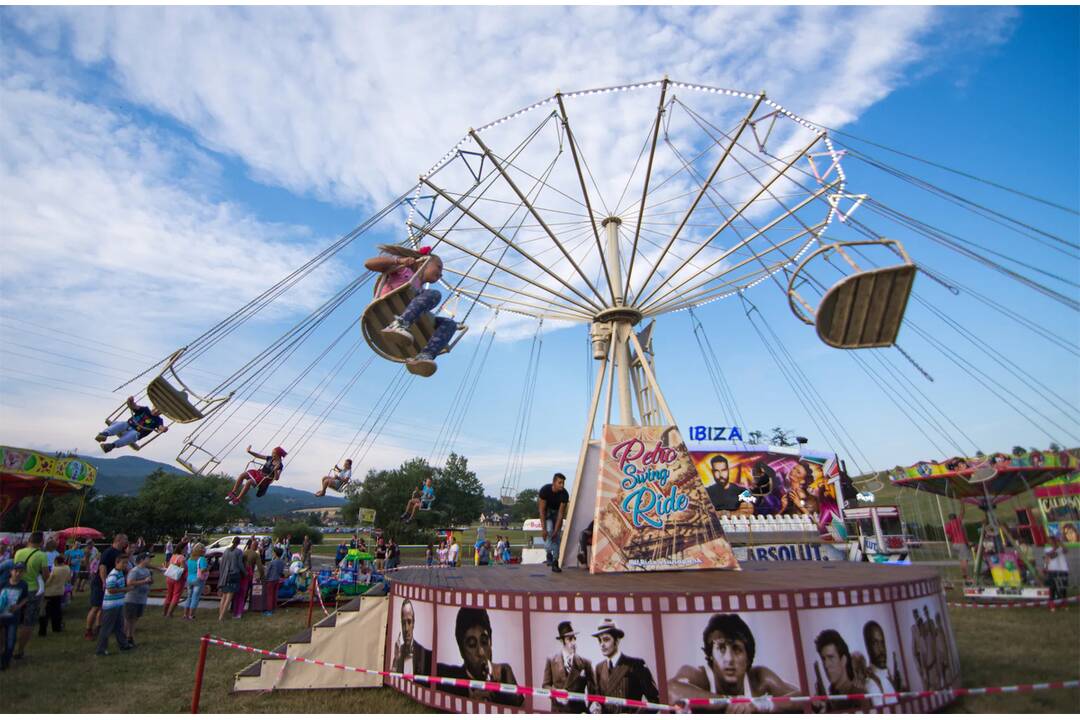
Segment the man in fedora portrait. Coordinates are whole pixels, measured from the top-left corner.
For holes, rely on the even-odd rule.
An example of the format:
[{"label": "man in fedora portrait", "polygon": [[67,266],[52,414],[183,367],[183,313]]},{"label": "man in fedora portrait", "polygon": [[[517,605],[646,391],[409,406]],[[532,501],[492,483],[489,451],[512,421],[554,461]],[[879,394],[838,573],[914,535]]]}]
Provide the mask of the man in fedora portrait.
[{"label": "man in fedora portrait", "polygon": [[[659,702],[659,692],[652,675],[644,660],[622,654],[619,648],[625,634],[612,618],[605,618],[592,635],[597,638],[604,659],[597,663],[595,669],[597,693],[601,695],[653,702]],[[593,702],[589,708],[592,713],[600,712],[611,713],[628,711],[624,707],[613,705],[602,705]]]},{"label": "man in fedora portrait", "polygon": [[[545,663],[542,687],[546,689],[558,689],[582,693],[593,693],[596,689],[594,670],[591,662],[577,654],[577,636],[570,621],[563,621],[558,624],[558,635],[556,639],[561,642],[561,651],[548,658]],[[553,711],[581,713],[587,711],[584,701],[574,700],[564,702],[552,699],[552,707]]]}]

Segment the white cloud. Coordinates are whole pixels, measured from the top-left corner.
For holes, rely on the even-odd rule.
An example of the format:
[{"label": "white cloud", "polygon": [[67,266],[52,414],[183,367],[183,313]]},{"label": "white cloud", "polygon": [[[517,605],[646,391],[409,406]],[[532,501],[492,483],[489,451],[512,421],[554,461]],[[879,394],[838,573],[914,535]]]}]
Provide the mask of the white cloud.
[{"label": "white cloud", "polygon": [[[914,63],[926,61],[926,36],[939,29],[947,14],[933,8],[618,8],[311,8],[128,7],[124,8],[17,8],[5,10],[0,21],[24,34],[5,43],[0,84],[0,205],[5,253],[0,310],[8,317],[90,335],[102,342],[159,356],[261,291],[329,242],[305,227],[272,223],[224,193],[223,164],[235,158],[256,182],[344,205],[379,206],[408,187],[466,131],[554,92],[662,77],[758,91],[815,121],[834,127],[850,121],[898,87]],[[656,101],[635,99],[613,98],[606,112],[590,112],[588,97],[572,113],[573,127],[614,201],[649,129]],[[82,444],[82,432],[4,416],[0,428],[16,444]],[[64,417],[97,417],[108,382],[101,379],[88,399],[40,386],[32,404],[57,408]],[[334,265],[290,295],[281,314],[307,311],[346,281],[348,270]],[[313,443],[296,475],[314,477],[343,440],[329,435]],[[998,12],[971,31],[972,42],[999,43],[1014,15]],[[535,324],[502,317],[499,337],[528,337]],[[28,402],[30,390],[3,379],[6,407]],[[414,447],[382,445],[371,456],[387,466]],[[37,371],[34,361],[5,354],[3,368],[24,373]],[[500,452],[486,452],[479,438],[474,463],[495,471]],[[658,156],[657,178],[676,168],[671,156]],[[585,255],[585,274],[595,278],[599,258]],[[680,180],[666,190],[674,195],[692,186]],[[574,187],[574,176],[562,175],[559,187]],[[541,464],[551,463],[552,453],[533,453]],[[712,247],[698,259],[703,263],[715,256]]]},{"label": "white cloud", "polygon": [[[919,58],[917,40],[935,24],[934,8],[700,8],[679,10],[614,8],[186,8],[86,8],[13,12],[16,23],[37,33],[60,25],[71,38],[76,57],[86,63],[103,63],[130,98],[175,118],[192,128],[209,147],[240,157],[258,177],[294,190],[348,202],[385,199],[408,184],[471,126],[478,125],[555,91],[670,76],[751,90],[764,88],[787,105],[805,112],[835,110],[817,119],[827,124],[856,116],[896,84],[907,66]],[[605,117],[592,126],[610,140],[618,134]]]}]

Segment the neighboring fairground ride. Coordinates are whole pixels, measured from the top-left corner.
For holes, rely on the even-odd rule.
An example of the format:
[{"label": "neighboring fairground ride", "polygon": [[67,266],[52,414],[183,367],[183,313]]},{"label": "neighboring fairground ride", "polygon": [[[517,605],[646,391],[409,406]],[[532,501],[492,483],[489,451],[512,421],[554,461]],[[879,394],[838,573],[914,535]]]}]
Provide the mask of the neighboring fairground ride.
[{"label": "neighboring fairground ride", "polygon": [[999,519],[996,512],[998,506],[1053,480],[1075,474],[1080,467],[1080,461],[1069,452],[1046,450],[1014,455],[1001,453],[973,458],[955,457],[943,462],[921,462],[895,471],[891,478],[893,484],[954,499],[977,507],[984,512],[985,518],[974,543],[975,550],[971,576],[964,589],[965,598],[983,601],[1013,600],[1018,598],[1047,599],[1050,591],[1039,579],[1038,559],[1029,553],[1025,559],[1023,548],[1041,544],[1041,532],[1025,540],[1016,536]]},{"label": "neighboring fairground ride", "polygon": [[78,526],[88,493],[94,484],[97,472],[95,467],[81,458],[73,456],[61,456],[28,449],[0,446],[0,518],[11,510],[25,498],[37,498],[37,503],[33,507],[32,521],[29,517],[23,525],[31,531],[37,530],[41,516],[45,496],[81,492],[80,502],[72,526]]}]

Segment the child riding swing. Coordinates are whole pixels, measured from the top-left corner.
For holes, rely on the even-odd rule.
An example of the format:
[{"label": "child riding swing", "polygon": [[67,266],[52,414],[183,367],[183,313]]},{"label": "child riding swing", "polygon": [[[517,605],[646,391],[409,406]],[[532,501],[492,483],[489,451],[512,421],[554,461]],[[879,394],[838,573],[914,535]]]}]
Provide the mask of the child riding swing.
[{"label": "child riding swing", "polygon": [[[418,250],[394,245],[379,245],[379,249],[383,254],[365,261],[365,268],[382,273],[383,277],[377,287],[377,297],[383,298],[407,283],[417,292],[402,312],[380,331],[383,337],[397,344],[413,343],[414,337],[410,329],[422,316],[428,315],[438,306],[442,296],[438,290],[423,285],[438,282],[442,276],[443,264],[440,257],[431,253],[431,248],[426,246]],[[434,331],[425,346],[414,356],[405,362],[410,373],[426,377],[432,375],[438,369],[434,358],[448,346],[458,328],[457,323],[452,318],[436,316],[433,320]]]}]

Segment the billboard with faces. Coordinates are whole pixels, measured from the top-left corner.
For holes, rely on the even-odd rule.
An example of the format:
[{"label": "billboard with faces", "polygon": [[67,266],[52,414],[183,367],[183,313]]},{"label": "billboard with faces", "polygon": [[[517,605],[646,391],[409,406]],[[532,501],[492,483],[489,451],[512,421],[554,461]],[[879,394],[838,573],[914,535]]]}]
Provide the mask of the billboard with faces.
[{"label": "billboard with faces", "polygon": [[843,520],[840,481],[840,468],[835,454],[805,450],[801,452],[785,452],[769,447],[695,442],[689,444],[690,455],[713,506],[720,512],[741,515],[771,516],[780,515],[818,515],[818,528],[823,532],[836,520]]},{"label": "billboard with faces", "polygon": [[595,508],[590,572],[611,572],[714,569],[738,569],[738,562],[725,536],[719,516],[708,497],[677,427],[673,426],[624,426],[604,425]]},{"label": "billboard with faces", "polygon": [[[440,605],[437,609],[438,626],[435,674],[444,677],[483,680],[512,684],[523,683],[525,676],[523,614],[516,611]],[[438,690],[479,701],[498,703],[518,707],[524,705],[524,695],[439,686]]]},{"label": "billboard with faces", "polygon": [[900,639],[904,647],[912,691],[935,690],[959,684],[959,659],[957,651],[951,640],[952,634],[948,614],[943,607],[940,595],[931,595],[920,598],[896,602],[896,610],[900,633]]},{"label": "billboard with faces", "polygon": [[[659,696],[652,613],[602,614],[555,612],[532,612],[530,616],[532,685],[536,687],[553,688],[657,702]],[[537,697],[533,702],[536,711],[586,712],[590,709],[583,702],[556,703],[554,707],[549,699]]]},{"label": "billboard with faces", "polygon": [[434,609],[432,603],[395,596],[392,600],[389,619],[391,644],[387,655],[389,659],[389,669],[394,672],[400,672],[430,675],[434,669],[432,650],[434,646]]},{"label": "billboard with faces", "polygon": [[[764,611],[665,614],[661,619],[664,644],[667,696],[664,701],[671,703],[690,698],[736,696],[788,696],[802,694],[795,644],[791,632],[790,614],[787,610]],[[791,710],[788,706],[776,705],[778,711]]]},{"label": "billboard with faces", "polygon": [[[811,694],[885,693],[908,689],[910,683],[899,638],[892,604],[887,602],[855,606],[845,606],[800,610],[798,616],[801,636],[800,641]],[[814,708],[818,711],[868,710],[898,703],[896,699],[875,698],[862,701],[845,701],[833,702]]]}]

